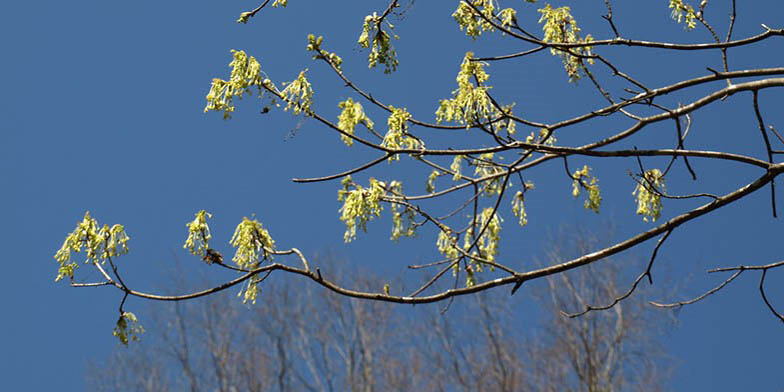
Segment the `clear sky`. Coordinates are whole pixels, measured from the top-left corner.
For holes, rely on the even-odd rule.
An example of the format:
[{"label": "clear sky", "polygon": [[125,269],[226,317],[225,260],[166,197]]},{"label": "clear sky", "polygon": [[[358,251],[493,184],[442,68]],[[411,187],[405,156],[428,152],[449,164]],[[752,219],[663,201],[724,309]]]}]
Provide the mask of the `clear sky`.
[{"label": "clear sky", "polygon": [[[87,209],[102,223],[123,223],[131,237],[131,253],[119,260],[129,284],[144,290],[166,287],[165,272],[177,257],[195,273],[204,267],[181,249],[186,234],[184,225],[200,208],[212,212],[215,243],[226,241],[241,218],[255,213],[283,249],[294,245],[310,255],[331,250],[379,272],[397,275],[409,264],[436,258],[432,235],[395,244],[388,241],[389,218],[369,224],[370,233],[347,247],[342,244],[344,225],[338,220],[337,183],[297,185],[290,178],[332,174],[376,157],[358,145],[348,150],[334,133],[316,123],[279,112],[261,115],[256,97],[241,100],[231,122],[202,112],[211,78],[228,76],[229,49],[242,49],[258,58],[267,74],[276,82],[290,81],[305,67],[316,91],[315,108],[331,118],[338,116],[337,102],[356,97],[305,51],[307,33],[325,36],[324,47],[343,56],[345,72],[369,91],[395,106],[406,106],[417,117],[431,121],[439,98],[449,97],[460,60],[468,49],[480,56],[506,53],[528,48],[494,39],[472,41],[459,31],[450,15],[456,3],[419,1],[401,17],[392,18],[401,39],[395,44],[402,65],[392,77],[366,67],[366,54],[355,45],[364,15],[385,9],[386,2],[332,2],[291,0],[288,9],[265,9],[246,25],[234,23],[240,13],[258,5],[250,2],[8,2],[0,18],[4,93],[0,98],[0,172],[4,184],[0,199],[5,210],[0,228],[5,267],[0,288],[4,322],[0,323],[0,375],[9,390],[83,390],[84,361],[101,357],[118,345],[111,333],[121,294],[108,288],[70,289],[65,282],[53,283],[57,267],[52,255]],[[679,323],[667,337],[668,346],[680,365],[673,380],[675,390],[771,390],[783,387],[780,360],[784,345],[782,325],[764,307],[757,289],[759,274],[747,272],[720,293],[679,313]],[[731,206],[678,228],[660,251],[654,284],[678,289],[677,299],[691,298],[727,278],[704,273],[710,267],[778,262],[784,250],[781,219],[771,218],[769,190],[762,190]],[[538,187],[528,200],[529,227],[507,231],[499,261],[519,266],[543,255],[542,242],[564,224],[578,224],[601,232],[612,221],[616,240],[650,227],[634,214],[633,183],[623,172],[636,169],[636,161],[621,159],[606,163],[592,161],[605,197],[602,214],[596,217],[570,196],[571,184],[559,165],[551,165],[529,175]],[[499,98],[517,102],[516,110],[538,120],[552,122],[599,106],[602,102],[588,82],[569,85],[559,60],[545,52],[488,68]],[[764,149],[754,120],[750,94],[740,94],[696,113],[688,145],[710,149],[728,149],[764,159]],[[719,53],[674,54],[657,50],[610,48],[605,52],[653,88],[706,73],[705,66],[720,69]],[[703,30],[688,33],[671,21],[666,1],[616,4],[616,22],[624,37],[675,42],[709,42],[711,37]],[[734,36],[739,38],[761,33],[760,23],[780,29],[784,10],[777,0],[739,2]],[[743,185],[759,173],[735,166],[694,160],[700,186],[720,194]],[[775,37],[750,49],[729,50],[731,69],[784,65],[784,39]],[[600,15],[605,12],[601,1],[575,3],[573,11],[583,29],[597,38],[613,37]],[[760,92],[766,122],[784,130],[781,89]],[[770,299],[784,309],[783,272],[772,271],[766,283]],[[728,1],[709,3],[708,14],[722,37],[726,30]],[[675,194],[695,190],[679,162],[668,189]],[[537,5],[514,1],[521,22],[536,31]],[[632,144],[672,137],[671,125],[655,128]],[[423,192],[426,173],[403,174],[408,189]],[[578,143],[595,129],[588,127],[558,137],[561,144]],[[672,97],[668,104],[686,103],[722,85],[714,84],[694,95]],[[143,302],[131,298],[126,307],[143,318]],[[385,164],[374,175],[381,177],[398,169]],[[653,242],[640,246],[640,258],[652,250]],[[679,209],[665,204],[664,220]],[[509,228],[514,221],[510,211],[505,211]]]}]

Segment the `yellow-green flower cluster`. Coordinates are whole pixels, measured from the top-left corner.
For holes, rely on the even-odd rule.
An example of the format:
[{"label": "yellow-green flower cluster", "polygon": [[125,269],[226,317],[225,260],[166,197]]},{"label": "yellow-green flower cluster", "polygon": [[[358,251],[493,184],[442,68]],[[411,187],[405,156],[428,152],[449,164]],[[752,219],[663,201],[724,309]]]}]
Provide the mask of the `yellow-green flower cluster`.
[{"label": "yellow-green flower cluster", "polygon": [[580,170],[575,171],[572,175],[573,183],[573,189],[572,194],[575,198],[579,196],[581,187],[582,188],[588,191],[588,196],[584,202],[584,208],[593,210],[596,213],[598,213],[602,198],[601,197],[597,178],[590,175],[590,169],[586,164],[584,167]]},{"label": "yellow-green flower cluster", "polygon": [[515,10],[511,8],[506,8],[501,11],[499,15],[503,27],[511,26],[516,20],[516,10]]},{"label": "yellow-green flower cluster", "polygon": [[323,41],[322,35],[317,38],[312,34],[308,34],[308,44],[306,50],[314,52],[313,59],[323,59],[327,61],[340,71],[341,71],[342,58],[336,54],[329,52],[320,48]]},{"label": "yellow-green flower cluster", "polygon": [[494,26],[487,20],[499,19],[503,27],[512,25],[516,19],[516,11],[510,7],[502,10],[496,15],[494,14],[496,7],[494,0],[471,0],[471,4],[480,11],[481,15],[479,14],[466,3],[461,1],[452,16],[458,24],[461,31],[465,31],[468,36],[475,39],[486,31],[494,31]]},{"label": "yellow-green flower cluster", "polygon": [[188,236],[183,247],[191,253],[200,257],[204,257],[209,246],[209,241],[211,238],[210,230],[206,220],[212,217],[212,215],[204,210],[201,210],[195,214],[195,219],[191,222],[187,223],[186,226],[188,229]]},{"label": "yellow-green flower cluster", "polygon": [[[501,223],[504,221],[497,215],[499,214],[493,212],[493,208],[489,207],[483,210],[479,217],[479,227],[487,226],[477,243],[480,256],[489,261],[494,262],[495,257],[498,253],[498,248],[500,239]],[[477,266],[481,272],[481,265],[477,265]],[[467,232],[466,236],[467,238],[471,235]]]},{"label": "yellow-green flower cluster", "polygon": [[[397,108],[390,106],[391,113],[388,119],[388,130],[382,142],[382,146],[389,149],[418,149],[423,147],[422,143],[417,139],[411,136],[408,132],[408,120],[412,117],[405,108]],[[396,154],[389,158],[390,161],[399,159],[398,155]]]},{"label": "yellow-green flower cluster", "polygon": [[514,196],[511,203],[512,205],[512,211],[515,216],[518,217],[518,221],[521,226],[525,226],[527,223],[527,215],[525,210],[524,201],[524,191],[518,191]]},{"label": "yellow-green flower cluster", "polygon": [[248,280],[243,291],[242,291],[237,295],[243,297],[243,304],[250,302],[255,305],[259,294],[261,290],[258,286],[259,280],[256,276]]},{"label": "yellow-green flower cluster", "polygon": [[252,269],[257,268],[260,262],[259,257],[266,259],[272,259],[270,252],[274,251],[275,242],[260,222],[243,217],[241,223],[237,226],[231,239],[230,244],[237,249],[235,255],[232,260],[242,269]]},{"label": "yellow-green flower cluster", "polygon": [[453,181],[457,181],[461,178],[462,174],[462,161],[464,157],[463,155],[457,155],[453,158],[453,162],[450,165],[450,170],[454,173],[453,176]]},{"label": "yellow-green flower cluster", "polygon": [[75,270],[79,267],[76,263],[71,261],[71,252],[80,252],[84,247],[87,258],[84,263],[91,263],[104,262],[106,259],[128,253],[127,243],[129,239],[122,225],[116,224],[110,227],[105,225],[99,229],[98,221],[90,217],[88,210],[82,221],[78,223],[74,231],[67,236],[63,244],[54,257],[59,264],[58,275],[54,281],[58,281],[66,276],[73,280]]},{"label": "yellow-green flower cluster", "polygon": [[440,100],[436,115],[437,122],[452,121],[469,126],[483,119],[489,119],[495,114],[501,114],[492,104],[487,94],[488,86],[479,86],[489,79],[489,75],[484,70],[486,63],[473,60],[473,52],[468,51],[465,56],[456,79],[459,88],[452,92],[453,98]]},{"label": "yellow-green flower cluster", "polygon": [[[467,4],[461,1],[452,16],[458,24],[461,31],[465,30],[466,35],[474,39],[480,35],[485,31],[494,31],[493,25],[479,15]],[[488,19],[492,19],[494,14],[495,6],[493,0],[470,0],[472,5],[479,9],[482,14]]]},{"label": "yellow-green flower cluster", "polygon": [[[385,187],[386,183],[370,178],[370,187],[364,188],[354,183],[349,175],[342,180],[343,188],[338,193],[338,201],[345,201],[339,211],[341,214],[340,220],[346,224],[346,230],[344,234],[344,242],[350,242],[356,238],[357,226],[366,232],[367,222],[379,216],[383,208],[381,204],[382,199],[386,193]],[[352,185],[354,189],[350,189]]]},{"label": "yellow-green flower cluster", "polygon": [[233,58],[229,65],[232,69],[229,80],[227,81],[217,78],[213,79],[210,90],[206,97],[207,101],[207,105],[204,110],[205,113],[211,110],[218,111],[223,110],[223,119],[229,119],[234,111],[234,97],[241,99],[244,93],[250,94],[252,86],[257,86],[260,93],[262,84],[260,63],[253,57],[248,55],[243,51],[231,50]]},{"label": "yellow-green flower cluster", "polygon": [[632,194],[636,196],[638,206],[636,212],[639,215],[643,215],[643,220],[647,222],[650,217],[653,223],[660,217],[662,207],[661,198],[661,193],[666,190],[665,182],[660,169],[652,169],[645,172],[635,188]]},{"label": "yellow-green flower cluster", "polygon": [[441,172],[437,170],[433,170],[429,176],[428,175],[428,179],[426,183],[426,192],[429,193],[433,193],[435,190],[435,180],[442,174]]},{"label": "yellow-green flower cluster", "polygon": [[696,22],[697,18],[693,7],[690,5],[684,3],[683,0],[669,0],[669,8],[672,9],[671,17],[679,23],[681,23],[685,18],[685,28],[688,30],[694,29],[696,26]]},{"label": "yellow-green flower cluster", "polygon": [[[338,128],[347,133],[353,136],[356,125],[362,122],[369,129],[373,130],[374,123],[364,113],[362,105],[358,102],[354,102],[351,97],[338,104],[339,108],[343,109],[338,118]],[[346,145],[351,146],[353,145],[353,139],[350,137],[345,135],[341,135],[341,139]]]},{"label": "yellow-green flower cluster", "polygon": [[[396,57],[396,52],[394,48],[391,44],[391,36],[382,28],[380,17],[375,12],[371,15],[367,15],[364,20],[362,31],[358,40],[358,44],[364,48],[370,48],[371,50],[368,58],[369,64],[369,68],[373,68],[379,63],[385,66],[384,73],[388,74],[396,70],[399,63]],[[394,25],[385,21],[390,30],[394,30]],[[392,34],[395,39],[399,38],[396,34]],[[369,36],[373,34],[372,40]]]},{"label": "yellow-green flower cluster", "polygon": [[437,239],[436,245],[439,252],[449,259],[453,260],[459,258],[459,252],[456,247],[456,239],[452,231],[447,228],[446,231],[444,229],[440,230]]},{"label": "yellow-green flower cluster", "polygon": [[137,318],[132,312],[123,312],[117,322],[113,332],[113,336],[117,337],[123,345],[128,346],[130,341],[139,341],[140,339],[139,335],[145,332],[144,328],[137,322]]},{"label": "yellow-green flower cluster", "polygon": [[[475,175],[481,178],[499,173],[502,169],[497,165],[493,163],[494,152],[481,154],[474,164],[476,165],[475,171]],[[484,192],[486,196],[500,195],[502,189],[500,177],[496,177],[485,182],[484,187]]]},{"label": "yellow-green flower cluster", "polygon": [[541,128],[537,137],[533,131],[526,137],[525,143],[532,144],[542,144],[546,146],[554,146],[557,141],[555,136],[551,135],[547,137],[549,131],[545,128]]},{"label": "yellow-green flower cluster", "polygon": [[[400,210],[401,206],[396,203],[390,203],[392,214],[393,229],[390,239],[396,241],[401,237],[412,237],[416,235],[416,226],[414,220],[416,216],[415,212],[410,206],[405,206],[402,212]],[[398,181],[392,181],[389,186],[389,192],[398,196],[403,196],[402,183]]]},{"label": "yellow-green flower cluster", "polygon": [[280,93],[284,98],[288,105],[283,109],[286,111],[293,108],[293,114],[297,115],[303,112],[308,116],[311,112],[310,107],[312,103],[313,91],[311,85],[305,76],[306,70],[300,72],[298,76],[294,81],[287,83],[285,88]]},{"label": "yellow-green flower cluster", "polygon": [[[537,10],[542,14],[540,18],[539,23],[545,22],[543,26],[544,36],[544,42],[555,44],[589,43],[594,40],[590,34],[583,39],[580,36],[580,30],[575,19],[570,15],[570,7],[566,6],[553,9],[548,3],[545,8]],[[550,49],[552,55],[556,55],[561,57],[568,75],[571,81],[576,81],[581,77],[579,72],[584,65],[584,61],[580,56],[592,56],[591,48],[588,44],[587,46],[569,47],[568,51],[576,55],[568,54],[567,49],[561,50],[554,47]],[[587,64],[593,64],[593,59],[587,59]]]}]

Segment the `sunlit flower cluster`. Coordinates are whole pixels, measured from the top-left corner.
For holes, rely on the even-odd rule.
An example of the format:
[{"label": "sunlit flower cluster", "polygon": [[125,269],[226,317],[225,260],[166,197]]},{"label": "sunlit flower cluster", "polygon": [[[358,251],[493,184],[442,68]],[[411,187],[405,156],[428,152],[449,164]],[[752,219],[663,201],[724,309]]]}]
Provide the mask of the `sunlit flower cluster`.
[{"label": "sunlit flower cluster", "polygon": [[327,61],[340,71],[341,71],[342,58],[336,54],[327,51],[322,49],[321,44],[323,43],[323,39],[322,35],[317,38],[312,34],[308,34],[308,44],[306,50],[314,52],[313,59],[323,59]]},{"label": "sunlit flower cluster", "polygon": [[484,68],[487,64],[480,61],[473,60],[473,52],[467,52],[460,67],[456,80],[459,88],[452,92],[453,98],[449,99],[441,99],[436,114],[436,118],[439,123],[443,121],[452,121],[469,126],[483,120],[491,119],[495,115],[503,114],[493,106],[487,93],[488,87],[482,84],[489,79],[489,75],[485,72]]},{"label": "sunlit flower cluster", "polygon": [[[411,136],[408,132],[408,122],[411,116],[405,108],[397,108],[390,106],[391,113],[388,119],[388,130],[382,142],[382,146],[389,149],[420,149],[424,147],[422,143],[417,139]],[[398,154],[394,154],[389,160],[395,160],[399,159]]]},{"label": "sunlit flower cluster", "polygon": [[636,213],[643,216],[643,220],[647,222],[650,218],[653,223],[660,217],[662,207],[661,198],[661,193],[666,190],[665,182],[662,173],[659,169],[652,169],[646,171],[640,179],[632,194],[636,195],[637,203],[637,208]]},{"label": "sunlit flower cluster", "polygon": [[358,227],[365,231],[367,222],[379,216],[383,208],[381,204],[382,198],[386,194],[385,183],[370,177],[370,186],[365,188],[353,182],[349,175],[342,180],[343,187],[338,193],[338,201],[345,202],[339,211],[341,214],[340,220],[346,224],[346,230],[344,236],[344,241],[348,243],[355,239]]},{"label": "sunlit flower cluster", "polygon": [[[474,160],[473,164],[476,166],[475,171],[475,175],[480,178],[491,176],[497,174],[503,170],[502,168],[493,162],[494,153],[489,153],[481,154],[478,159]],[[484,182],[483,189],[486,196],[500,195],[502,188],[501,176],[497,176]]]},{"label": "sunlit flower cluster", "polygon": [[232,259],[239,267],[245,269],[252,269],[257,267],[260,262],[260,258],[267,259],[271,259],[271,253],[275,248],[275,242],[271,237],[269,233],[258,220],[243,217],[241,223],[237,226],[233,235],[230,241],[231,246],[237,248],[235,255]]},{"label": "sunlit flower cluster", "polygon": [[63,244],[54,257],[59,264],[58,275],[54,281],[58,281],[65,277],[73,279],[75,270],[79,267],[77,263],[71,261],[71,251],[78,253],[84,248],[86,256],[85,263],[93,263],[104,262],[109,258],[128,253],[127,243],[129,238],[122,225],[116,224],[110,227],[105,225],[99,229],[99,223],[91,217],[88,210],[82,221],[78,223],[74,231],[67,236]]},{"label": "sunlit flower cluster", "polygon": [[[344,102],[340,102],[338,106],[342,109],[341,113],[338,118],[338,128],[350,135],[354,135],[355,126],[362,122],[368,129],[373,129],[374,124],[370,118],[364,113],[362,105],[351,98],[347,98]],[[353,145],[353,139],[346,135],[341,135],[341,138],[344,143],[349,146]]]},{"label": "sunlit flower cluster", "polygon": [[697,18],[693,7],[690,5],[684,3],[683,0],[670,0],[669,4],[669,8],[672,9],[671,17],[679,23],[685,20],[685,28],[688,30],[694,29],[696,26],[696,22]]},{"label": "sunlit flower cluster", "polygon": [[[584,39],[580,37],[580,33],[581,29],[577,26],[577,23],[570,13],[570,7],[566,6],[557,8],[552,8],[549,4],[537,11],[542,14],[538,23],[544,22],[543,28],[544,34],[544,42],[555,44],[564,44],[589,43],[593,41],[592,35],[588,34]],[[579,46],[562,49],[551,47],[551,54],[559,56],[563,59],[564,66],[571,81],[575,81],[580,78],[580,71],[586,62],[593,65],[593,59],[589,58],[585,59],[580,56],[592,56],[591,47],[587,45],[585,46]]]},{"label": "sunlit flower cluster", "polygon": [[261,94],[262,89],[262,78],[261,67],[259,63],[253,56],[249,56],[243,51],[231,50],[233,58],[229,65],[232,69],[229,80],[228,81],[217,78],[213,79],[211,87],[206,97],[207,101],[207,105],[204,110],[205,113],[211,110],[216,111],[223,111],[223,118],[228,120],[235,109],[234,102],[234,97],[241,99],[243,95],[251,93],[251,87],[256,86]]},{"label": "sunlit flower cluster", "polygon": [[591,169],[585,164],[582,169],[576,171],[572,174],[573,184],[572,194],[575,198],[579,196],[581,189],[587,190],[588,195],[584,203],[584,207],[598,213],[602,199],[598,185],[598,179],[589,173]]},{"label": "sunlit flower cluster", "polygon": [[212,217],[212,215],[204,210],[201,210],[195,214],[195,219],[192,221],[186,224],[188,231],[188,236],[183,247],[191,253],[200,257],[204,257],[209,247],[209,240],[211,239],[211,235],[209,227],[207,223],[207,219]]},{"label": "sunlit flower cluster", "polygon": [[[369,68],[373,68],[378,64],[384,64],[384,73],[390,73],[396,70],[399,63],[396,57],[396,52],[391,43],[391,37],[400,38],[395,34],[390,35],[383,27],[379,16],[375,12],[371,15],[367,15],[364,20],[361,34],[358,40],[358,44],[364,48],[371,48],[368,58]],[[385,20],[384,22],[390,31],[394,29],[394,25]]]},{"label": "sunlit flower cluster", "polygon": [[128,346],[130,341],[140,341],[140,335],[145,332],[144,328],[139,324],[136,315],[130,312],[123,312],[119,318],[113,331],[113,336],[117,337],[123,345]]},{"label": "sunlit flower cluster", "polygon": [[305,76],[306,70],[300,72],[297,78],[293,81],[285,84],[286,87],[280,92],[287,104],[283,111],[288,111],[289,109],[293,109],[293,114],[296,115],[303,113],[307,115],[311,113],[310,107],[313,101],[313,91],[311,85]]}]

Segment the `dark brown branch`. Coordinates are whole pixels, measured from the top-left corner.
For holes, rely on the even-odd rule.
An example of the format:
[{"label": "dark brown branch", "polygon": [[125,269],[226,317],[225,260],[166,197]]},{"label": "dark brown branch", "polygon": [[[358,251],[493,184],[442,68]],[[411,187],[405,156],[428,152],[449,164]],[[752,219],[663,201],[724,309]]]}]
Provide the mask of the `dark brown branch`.
[{"label": "dark brown branch", "polygon": [[613,21],[613,14],[612,7],[610,1],[611,0],[605,0],[605,4],[608,11],[607,15],[602,15],[602,18],[606,20],[609,24],[612,30],[616,37],[616,38],[620,38],[620,34],[617,29]]},{"label": "dark brown branch", "polygon": [[751,270],[763,270],[775,268],[782,266],[784,266],[784,261],[780,261],[764,265],[743,265],[732,267],[725,267],[712,269],[708,271],[709,273],[724,272],[734,271]]},{"label": "dark brown branch", "polygon": [[393,154],[388,153],[380,157],[356,168],[345,171],[341,173],[336,174],[322,177],[312,178],[296,178],[292,179],[293,182],[300,183],[304,183],[326,181],[335,179],[347,176],[367,169],[387,159],[393,155]]},{"label": "dark brown branch", "polygon": [[711,295],[720,290],[741,274],[744,271],[739,270],[729,278],[719,285],[699,296],[690,300],[673,303],[661,303],[649,301],[650,304],[657,307],[664,308],[680,307],[685,305],[689,305],[697,302]]},{"label": "dark brown branch", "polygon": [[755,265],[749,266],[743,265],[732,267],[727,267],[717,268],[707,271],[710,273],[735,271],[735,273],[722,283],[705,293],[691,300],[674,303],[666,304],[650,302],[654,306],[665,308],[678,307],[695,303],[720,290],[746,270],[762,270],[759,287],[763,300],[773,314],[784,322],[784,316],[777,312],[767,298],[764,291],[763,285],[766,272],[770,269],[784,266],[784,261],[780,261],[764,265]]},{"label": "dark brown branch", "polygon": [[[753,104],[754,110],[758,124],[759,129],[762,135],[768,157],[768,160],[772,165],[773,161],[773,154],[771,146],[764,124],[759,108],[758,101],[758,91],[753,89]],[[771,181],[771,200],[772,214],[775,219],[777,215],[775,192],[775,181]]]},{"label": "dark brown branch", "polygon": [[646,270],[637,277],[628,291],[620,296],[615,298],[612,302],[606,305],[602,306],[586,305],[583,311],[576,313],[569,313],[562,311],[560,312],[565,316],[571,318],[579,317],[586,314],[591,311],[604,310],[610,309],[623,300],[629,297],[635,290],[644,277],[648,277],[649,284],[653,285],[651,270],[658,251],[661,246],[673,231],[669,230],[660,238],[652,253],[651,257],[647,266]]},{"label": "dark brown branch", "polygon": [[764,269],[761,274],[759,286],[760,293],[762,297],[764,302],[772,313],[781,321],[784,322],[784,315],[776,311],[772,304],[769,301],[765,293],[764,288],[764,281],[767,273],[767,269]]}]

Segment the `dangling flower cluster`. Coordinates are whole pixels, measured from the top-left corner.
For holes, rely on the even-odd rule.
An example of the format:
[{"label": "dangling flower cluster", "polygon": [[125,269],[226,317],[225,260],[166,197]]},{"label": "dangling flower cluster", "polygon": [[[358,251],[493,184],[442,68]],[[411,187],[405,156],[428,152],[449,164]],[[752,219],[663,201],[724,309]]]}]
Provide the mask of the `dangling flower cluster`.
[{"label": "dangling flower cluster", "polygon": [[[260,261],[260,256],[264,259],[272,259],[272,254],[269,252],[274,252],[275,242],[260,222],[243,217],[242,221],[237,227],[230,241],[230,245],[237,248],[235,255],[232,260],[241,268],[247,270],[258,268]],[[238,295],[243,297],[243,303],[251,302],[255,304],[259,291],[258,284],[260,281],[257,275],[250,278],[244,288]]]},{"label": "dangling flower cluster", "polygon": [[671,17],[679,23],[681,23],[685,18],[685,28],[688,30],[694,29],[696,26],[696,22],[697,18],[693,7],[690,5],[684,3],[683,0],[669,0],[669,8],[672,9]]},{"label": "dangling flower cluster", "polygon": [[660,217],[662,207],[661,198],[661,193],[666,190],[665,182],[662,174],[659,169],[652,169],[645,172],[639,181],[632,194],[636,196],[638,206],[636,212],[639,215],[643,215],[643,219],[646,223],[650,217],[653,223]]},{"label": "dangling flower cluster", "polygon": [[461,31],[465,30],[466,34],[474,40],[485,31],[494,31],[493,25],[484,18],[492,20],[495,8],[494,0],[471,0],[472,5],[480,10],[480,11],[485,18],[479,15],[467,4],[461,1],[452,16],[458,24]]},{"label": "dangling flower cluster", "polygon": [[286,111],[293,107],[293,114],[297,115],[303,112],[307,115],[311,114],[310,107],[312,103],[313,91],[311,85],[305,76],[306,70],[300,72],[297,78],[293,81],[285,84],[286,86],[280,93],[284,98],[288,105],[283,110]]},{"label": "dangling flower cluster", "polygon": [[[369,179],[370,185],[368,188],[364,188],[352,181],[350,176],[346,176],[342,181],[343,189],[339,190],[338,195],[338,201],[344,201],[343,206],[338,210],[341,214],[340,220],[346,224],[346,230],[344,236],[344,240],[347,244],[356,238],[357,226],[366,232],[367,222],[379,216],[383,209],[381,202],[386,193],[385,188],[386,184],[373,178]],[[353,186],[354,189],[349,189]]]},{"label": "dangling flower cluster", "polygon": [[84,247],[86,255],[85,263],[93,263],[104,262],[109,258],[128,253],[127,243],[129,239],[122,225],[116,224],[110,227],[105,225],[99,229],[98,221],[90,217],[88,210],[82,221],[78,223],[74,231],[67,236],[63,244],[54,257],[59,264],[58,273],[55,282],[65,277],[73,279],[75,270],[79,267],[77,263],[71,261],[71,251],[79,253]]},{"label": "dangling flower cluster", "polygon": [[242,222],[237,226],[233,235],[230,241],[231,246],[237,248],[235,255],[232,260],[242,269],[252,269],[257,268],[260,262],[260,256],[264,259],[272,259],[271,253],[275,248],[275,242],[271,237],[269,233],[258,220],[251,220],[244,216]]},{"label": "dangling flower cluster", "polygon": [[457,155],[453,158],[453,162],[450,165],[450,170],[454,173],[453,176],[453,181],[457,181],[461,178],[462,174],[462,161],[464,157],[463,155]]},{"label": "dangling flower cluster", "polygon": [[515,10],[511,8],[507,8],[502,10],[499,14],[499,19],[500,17],[501,21],[503,27],[511,26],[512,24],[516,22],[516,10]]},{"label": "dangling flower cluster", "polygon": [[[515,216],[518,217],[518,222],[521,226],[525,226],[527,223],[527,215],[524,204],[525,200],[525,192],[521,190],[516,193],[512,199],[512,211]],[[533,183],[525,183],[523,186],[526,190],[533,189]]]},{"label": "dangling flower cluster", "polygon": [[[354,102],[351,97],[339,103],[339,107],[343,109],[338,118],[338,128],[351,135],[354,135],[354,130],[357,124],[362,123],[369,129],[373,130],[374,123],[364,113],[362,105],[358,102]],[[353,140],[350,136],[342,135],[341,136],[342,141],[348,146],[353,146]]]},{"label": "dangling flower cluster", "polygon": [[[424,147],[421,141],[411,136],[408,132],[408,120],[412,117],[405,108],[396,108],[390,105],[391,114],[388,119],[388,130],[382,142],[382,147],[390,149],[419,149]],[[399,159],[398,153],[389,158],[390,161]]]},{"label": "dangling flower cluster", "polygon": [[[492,262],[495,262],[495,257],[498,253],[498,248],[500,240],[500,233],[503,220],[494,212],[492,207],[488,207],[483,210],[478,219],[478,227],[482,227],[487,226],[482,235],[477,242],[480,257]],[[471,227],[466,234],[466,238],[471,237]],[[478,271],[481,271],[481,265],[477,265]]]},{"label": "dangling flower cluster", "polygon": [[598,184],[598,179],[590,175],[589,173],[591,169],[585,164],[584,167],[580,170],[575,171],[572,175],[573,183],[573,189],[572,194],[575,198],[579,196],[581,188],[586,190],[588,192],[588,196],[584,202],[584,208],[593,210],[595,213],[599,213],[599,208],[602,200]]},{"label": "dangling flower cluster", "polygon": [[[489,153],[481,154],[477,160],[473,164],[476,166],[474,174],[480,178],[496,174],[504,170],[493,162],[494,153]],[[485,182],[483,190],[486,196],[500,195],[502,188],[501,177],[496,177]]]},{"label": "dangling flower cluster", "polygon": [[428,177],[425,188],[427,193],[433,193],[435,190],[435,180],[440,176],[443,174],[438,170],[433,170],[429,176]]},{"label": "dangling flower cluster", "polygon": [[461,1],[452,16],[458,24],[461,31],[465,30],[466,34],[474,40],[485,31],[494,31],[494,27],[488,20],[498,19],[504,27],[512,25],[516,20],[516,11],[511,8],[502,9],[496,16],[494,13],[496,6],[494,0],[471,0],[471,4],[480,11],[481,15],[476,12],[471,6]]},{"label": "dangling flower cluster", "polygon": [[462,63],[456,79],[459,88],[452,92],[453,99],[441,99],[436,114],[437,122],[452,121],[469,126],[483,119],[489,119],[496,115],[503,115],[492,104],[486,91],[491,87],[479,86],[489,79],[489,75],[484,70],[486,63],[473,60],[473,52],[467,52]]},{"label": "dangling flower cluster", "polygon": [[[401,205],[394,203],[390,203],[392,214],[393,229],[390,239],[396,241],[398,241],[400,237],[414,237],[416,234],[416,226],[414,220],[416,216],[414,209],[406,205],[402,212],[400,211]],[[392,181],[389,186],[389,192],[398,196],[403,196],[402,183],[398,181]]]},{"label": "dangling flower cluster", "polygon": [[447,258],[451,260],[457,259],[459,256],[459,252],[456,247],[456,238],[453,232],[448,228],[439,231],[436,244],[438,251],[444,255]]},{"label": "dangling flower cluster", "polygon": [[[364,48],[370,48],[371,51],[368,57],[369,64],[369,68],[373,68],[379,63],[385,66],[384,73],[388,74],[396,70],[399,63],[396,57],[396,52],[391,43],[391,36],[382,27],[381,18],[375,12],[371,15],[367,15],[364,19],[362,31],[358,40],[358,44]],[[390,31],[394,29],[394,25],[384,20]],[[391,34],[396,39],[400,38],[395,34]],[[373,35],[371,48],[371,34]]]},{"label": "dangling flower cluster", "polygon": [[251,86],[257,86],[261,95],[262,89],[261,68],[259,62],[253,57],[248,55],[243,51],[231,50],[233,58],[229,65],[232,69],[228,82],[218,78],[214,78],[209,92],[206,97],[207,101],[207,105],[204,110],[205,113],[211,110],[218,111],[223,111],[223,118],[228,120],[235,109],[233,100],[235,96],[240,100],[244,94],[251,94]]},{"label": "dangling flower cluster", "polygon": [[138,324],[136,315],[130,312],[123,312],[119,318],[113,331],[113,336],[117,337],[123,345],[127,347],[130,341],[140,341],[140,335],[146,331],[144,329],[141,324]]},{"label": "dangling flower cluster", "polygon": [[314,52],[313,59],[323,59],[329,63],[335,66],[338,71],[341,71],[341,67],[342,61],[341,57],[334,53],[329,52],[320,48],[323,41],[322,35],[317,38],[312,34],[308,34],[308,44],[306,50]]},{"label": "dangling flower cluster", "polygon": [[201,210],[195,214],[195,219],[191,222],[187,223],[186,226],[188,229],[188,236],[183,247],[183,248],[188,250],[190,253],[203,258],[209,248],[209,241],[211,238],[210,230],[206,220],[212,217],[212,215],[204,210]]},{"label": "dangling flower cluster", "polygon": [[[544,36],[544,43],[560,44],[589,43],[594,40],[590,34],[583,39],[580,36],[580,29],[577,25],[576,20],[570,15],[570,7],[566,6],[553,9],[548,3],[545,8],[537,10],[543,15],[540,18],[539,23],[545,22],[543,26]],[[565,48],[561,50],[553,46],[550,50],[552,55],[556,55],[561,57],[568,75],[571,81],[577,81],[581,76],[579,72],[584,66],[583,58],[578,56],[593,56],[590,45]],[[593,64],[593,59],[587,58],[587,64]],[[575,54],[575,56],[567,52],[567,50]]]},{"label": "dangling flower cluster", "polygon": [[549,131],[545,128],[541,128],[537,137],[533,131],[526,137],[525,143],[532,144],[542,144],[546,146],[554,146],[557,141],[556,137],[553,135],[547,136]]}]

